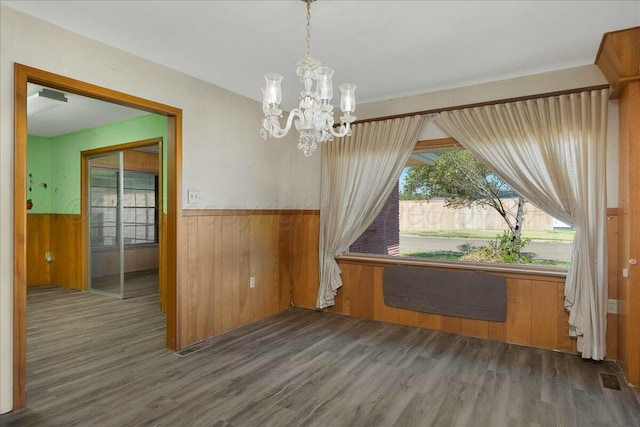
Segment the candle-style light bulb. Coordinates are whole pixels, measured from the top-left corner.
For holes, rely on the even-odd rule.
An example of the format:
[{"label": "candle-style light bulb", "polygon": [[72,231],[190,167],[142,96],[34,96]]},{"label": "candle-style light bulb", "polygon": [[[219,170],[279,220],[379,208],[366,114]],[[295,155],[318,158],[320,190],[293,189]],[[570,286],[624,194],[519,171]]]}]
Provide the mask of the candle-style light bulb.
[{"label": "candle-style light bulb", "polygon": [[346,113],[350,113],[354,112],[356,107],[355,92],[357,85],[350,83],[344,83],[339,86],[341,93],[341,101],[340,105],[342,111]]},{"label": "candle-style light bulb", "polygon": [[263,104],[272,105],[279,105],[282,99],[281,84],[283,77],[282,75],[275,73],[269,73],[264,76],[266,84],[263,96]]},{"label": "candle-style light bulb", "polygon": [[329,67],[320,67],[316,70],[318,70],[317,91],[318,98],[322,101],[330,101],[333,97],[332,77],[335,71]]}]

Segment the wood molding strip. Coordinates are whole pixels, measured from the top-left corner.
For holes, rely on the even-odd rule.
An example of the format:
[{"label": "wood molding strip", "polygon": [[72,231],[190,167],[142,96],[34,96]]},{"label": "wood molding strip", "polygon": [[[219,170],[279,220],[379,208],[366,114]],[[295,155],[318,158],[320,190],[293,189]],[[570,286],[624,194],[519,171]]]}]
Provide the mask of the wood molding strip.
[{"label": "wood molding strip", "polygon": [[27,369],[26,346],[27,273],[27,259],[26,236],[27,230],[26,195],[27,157],[27,83],[29,75],[27,70],[15,64],[14,69],[14,205],[14,224],[13,247],[14,264],[13,277],[13,410],[23,409],[26,405],[26,373]]},{"label": "wood molding strip", "polygon": [[609,216],[619,216],[619,208],[607,208],[606,215]]},{"label": "wood molding strip", "polygon": [[601,54],[602,54],[605,47],[604,46],[607,40],[610,36],[614,36],[623,34],[632,31],[636,31],[640,29],[640,26],[634,27],[606,32],[603,34],[594,63],[595,65],[599,62]]},{"label": "wood molding strip", "polygon": [[503,275],[533,276],[565,279],[567,274],[567,269],[546,267],[512,266],[491,264],[464,262],[430,261],[407,257],[397,257],[373,255],[355,254],[345,254],[335,257],[337,261],[350,263],[381,266],[396,266],[400,265],[405,266],[454,270],[459,270],[482,271],[490,273],[497,273]]},{"label": "wood molding strip", "polygon": [[182,209],[182,217],[214,216],[234,216],[257,215],[319,215],[321,211],[306,209],[308,210],[285,209]]},{"label": "wood molding strip", "polygon": [[627,84],[633,82],[640,80],[640,74],[638,75],[637,75],[625,77],[620,78],[616,86]]},{"label": "wood molding strip", "polygon": [[440,149],[449,149],[463,146],[455,139],[451,137],[445,137],[447,138],[442,138],[417,141],[414,149],[414,153],[419,152]]},{"label": "wood molding strip", "polygon": [[360,120],[355,121],[353,124],[372,122],[422,115],[436,114],[441,112],[458,110],[495,105],[550,97],[595,90],[607,89],[611,86],[607,85],[600,85],[577,88],[534,95],[509,98],[455,106],[412,112]]}]

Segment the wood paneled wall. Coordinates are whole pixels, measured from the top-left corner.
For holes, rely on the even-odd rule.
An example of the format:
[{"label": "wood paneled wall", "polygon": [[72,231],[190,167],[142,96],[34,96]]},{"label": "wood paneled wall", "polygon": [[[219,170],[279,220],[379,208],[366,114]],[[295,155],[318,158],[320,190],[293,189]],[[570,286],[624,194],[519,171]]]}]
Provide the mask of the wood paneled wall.
[{"label": "wood paneled wall", "polygon": [[[640,170],[638,166],[640,162],[640,80],[627,84],[622,88],[620,97],[619,156],[620,161],[619,172],[620,217],[619,222],[620,242],[618,248],[618,272],[619,326],[618,333],[619,345],[618,349],[620,361],[628,381],[635,386],[640,386],[640,266],[629,261],[633,260],[640,261]],[[628,278],[622,275],[623,268],[628,270]]]},{"label": "wood paneled wall", "polygon": [[[202,210],[185,210],[182,215],[186,234],[186,263],[178,295],[180,323],[180,347],[184,347],[246,324],[276,314],[290,306],[294,282],[305,288],[312,282],[318,284],[313,272],[317,270],[317,256],[311,261],[306,246],[313,246],[317,254],[318,220],[318,211]],[[255,288],[249,288],[250,277],[255,277]]]},{"label": "wood paneled wall", "polygon": [[81,215],[63,214],[53,214],[51,217],[51,245],[53,258],[52,265],[52,283],[68,287],[79,290],[86,290],[86,284],[82,283],[82,274],[84,267],[82,263],[82,243],[81,241],[82,229],[85,225]]},{"label": "wood paneled wall", "polygon": [[[383,265],[350,261],[339,261],[342,271],[343,287],[339,289],[336,298],[336,305],[327,310],[352,316],[396,323],[448,332],[573,353],[577,351],[575,340],[569,337],[568,314],[564,308],[564,278],[510,274],[501,274],[507,278],[507,322],[491,322],[422,313],[384,306],[382,292]],[[297,306],[314,309],[318,285],[318,272],[317,268],[318,252],[317,240],[309,237],[313,229],[307,229],[304,234],[307,244],[299,249],[306,253],[297,266],[313,270],[313,274],[302,281],[293,281],[294,302]],[[618,225],[617,209],[610,209],[608,217],[609,278],[609,299],[617,298],[617,282],[616,278]],[[617,359],[617,314],[608,314],[607,355],[608,359]]]},{"label": "wood paneled wall", "polygon": [[490,339],[541,348],[572,352],[576,352],[576,342],[568,336],[568,314],[564,309],[564,280],[560,278],[552,278],[507,274],[498,274],[507,278],[507,318],[505,322],[492,322],[423,313],[385,306],[383,299],[383,265],[366,265],[343,261],[339,263],[342,270],[343,284],[336,298],[336,305],[328,310],[349,315],[464,335]]},{"label": "wood paneled wall", "polygon": [[[81,215],[63,214],[28,214],[27,219],[27,286],[47,284],[55,284],[81,290],[86,290],[86,283],[82,282],[83,263],[81,233],[84,226]],[[158,268],[158,247],[154,245],[128,249],[125,260],[125,272],[154,268]],[[50,263],[45,260],[45,253],[50,251],[53,259]],[[107,258],[110,252],[103,253]]]},{"label": "wood paneled wall", "polygon": [[[53,214],[27,214],[27,285],[55,284],[80,290],[84,289],[82,282],[81,247],[81,230],[82,224],[81,215]],[[50,263],[45,260],[45,252],[51,252],[52,259]]]},{"label": "wood paneled wall", "polygon": [[[619,231],[618,227],[619,223],[618,213],[618,209],[608,209],[607,222],[607,230],[608,242],[607,246],[608,276],[608,300],[618,300],[619,296],[618,291],[618,251]],[[618,314],[614,313],[607,313],[607,349],[606,358],[613,360],[618,360]]]},{"label": "wood paneled wall", "polygon": [[47,262],[45,258],[45,253],[51,251],[50,225],[51,219],[51,215],[47,214],[27,214],[27,286],[38,285],[43,285],[52,283],[51,278],[51,263]]},{"label": "wood paneled wall", "polygon": [[[632,28],[604,33],[595,62],[612,87],[612,98],[619,98],[619,119],[618,212],[617,222],[619,239],[615,256],[611,247],[608,256],[615,259],[615,277],[617,281],[618,316],[617,322],[618,358],[628,381],[635,386],[640,386],[640,267],[637,263],[640,258],[640,181],[640,94],[640,26]],[[625,269],[629,274],[624,275]]]}]

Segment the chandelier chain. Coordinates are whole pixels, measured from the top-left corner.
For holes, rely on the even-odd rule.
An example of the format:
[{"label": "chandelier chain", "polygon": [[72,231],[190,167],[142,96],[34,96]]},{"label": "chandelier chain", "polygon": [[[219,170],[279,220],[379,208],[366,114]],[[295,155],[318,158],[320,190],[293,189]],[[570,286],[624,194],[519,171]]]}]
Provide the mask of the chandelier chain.
[{"label": "chandelier chain", "polygon": [[307,30],[306,41],[307,45],[306,54],[307,57],[310,56],[311,46],[311,28],[310,21],[311,17],[310,8],[311,4],[311,0],[306,0],[307,11],[307,15],[306,16],[307,21],[306,32]]},{"label": "chandelier chain", "polygon": [[334,108],[331,101],[333,97],[332,77],[335,70],[326,66],[322,66],[320,62],[311,56],[311,4],[317,0],[303,0],[306,4],[306,56],[296,62],[296,73],[304,87],[300,92],[298,108],[294,108],[289,112],[285,126],[281,127],[279,121],[283,112],[281,108],[282,94],[281,84],[283,76],[276,73],[265,74],[266,85],[263,89],[263,111],[265,115],[260,133],[263,138],[271,137],[282,138],[286,136],[294,124],[299,134],[298,148],[303,151],[305,156],[310,156],[321,143],[332,141],[334,137],[341,138],[351,134],[351,124],[357,119],[353,114],[356,106],[355,97],[356,84],[346,83],[339,86],[341,94],[340,107],[343,113],[338,128],[334,128]]}]

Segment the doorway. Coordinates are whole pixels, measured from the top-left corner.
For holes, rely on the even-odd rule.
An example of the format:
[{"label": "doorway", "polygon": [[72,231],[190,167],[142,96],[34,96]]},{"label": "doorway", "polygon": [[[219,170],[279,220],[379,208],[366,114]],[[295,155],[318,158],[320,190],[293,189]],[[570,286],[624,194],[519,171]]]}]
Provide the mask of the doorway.
[{"label": "doorway", "polygon": [[[133,297],[153,282],[158,282],[159,262],[159,243],[162,239],[162,230],[159,224],[163,202],[162,155],[162,139],[158,138],[91,150],[82,152],[83,171],[81,192],[87,202],[81,209],[82,216],[88,218],[87,246],[89,251],[87,257],[89,264],[88,291],[121,299]],[[161,296],[159,300],[160,308],[164,310],[166,305]]]},{"label": "doorway", "polygon": [[[32,83],[125,106],[141,109],[148,112],[163,115],[168,118],[167,147],[167,212],[161,226],[165,229],[164,238],[159,242],[161,263],[164,267],[160,279],[166,302],[166,346],[170,349],[176,349],[178,327],[176,300],[177,256],[177,240],[179,224],[177,214],[180,208],[181,158],[181,135],[182,113],[180,109],[122,93],[80,81],[19,64],[14,65],[14,113],[15,117],[14,126],[15,149],[14,153],[14,281],[13,306],[13,409],[18,410],[26,406],[26,285],[27,259],[26,255],[27,215],[26,197],[27,175],[27,84]],[[88,273],[85,269],[82,273],[82,281],[85,285],[88,281]],[[83,238],[83,254],[88,254],[86,238]],[[85,226],[83,234],[89,233]]]}]

